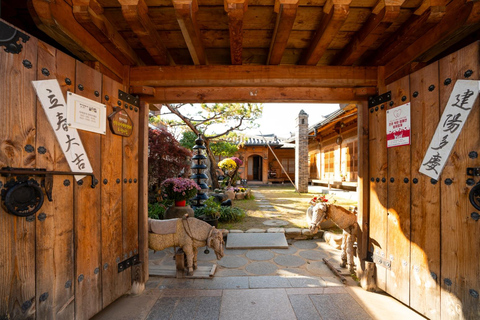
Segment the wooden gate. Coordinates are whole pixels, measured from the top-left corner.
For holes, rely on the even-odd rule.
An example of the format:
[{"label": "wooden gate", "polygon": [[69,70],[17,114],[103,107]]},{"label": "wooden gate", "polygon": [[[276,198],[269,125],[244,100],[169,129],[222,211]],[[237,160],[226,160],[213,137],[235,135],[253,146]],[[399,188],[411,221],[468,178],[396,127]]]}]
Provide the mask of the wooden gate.
[{"label": "wooden gate", "polygon": [[[110,130],[104,135],[83,131],[79,132],[98,184],[92,189],[89,176],[77,183],[72,175],[53,175],[52,202],[46,200],[40,210],[33,216],[25,218],[9,214],[2,205],[0,212],[0,319],[30,318],[47,319],[88,319],[130,289],[132,281],[132,267],[119,272],[118,264],[139,254],[139,189],[145,180],[142,174],[139,178],[139,150],[143,142],[139,143],[139,115],[145,115],[145,111],[124,102],[118,98],[119,90],[125,90],[124,86],[52,47],[32,37],[23,44],[23,50],[17,55],[0,50],[0,156],[0,167],[45,169],[49,171],[71,171],[41,105],[37,100],[31,81],[38,80],[57,79],[64,94],[70,91],[107,105],[107,115],[113,112],[113,108],[119,106],[125,110],[133,120],[134,128],[133,134],[129,138],[111,134]],[[11,177],[0,176],[0,187],[4,187]],[[45,177],[31,176],[41,185]],[[140,139],[144,140],[143,128]]]},{"label": "wooden gate", "polygon": [[[472,110],[438,181],[433,180],[418,171],[457,79],[479,80],[480,43],[477,42],[387,86],[386,92],[391,91],[392,100],[369,109],[370,227],[370,244],[373,249],[373,258],[376,264],[377,286],[430,319],[480,319],[480,306],[478,294],[480,290],[480,223],[468,198],[472,186],[467,183],[467,178],[474,179],[478,183],[478,177],[467,177],[467,167],[480,167],[480,160],[477,155],[480,150],[480,108],[478,100]],[[411,145],[386,149],[386,110],[411,102]]]}]

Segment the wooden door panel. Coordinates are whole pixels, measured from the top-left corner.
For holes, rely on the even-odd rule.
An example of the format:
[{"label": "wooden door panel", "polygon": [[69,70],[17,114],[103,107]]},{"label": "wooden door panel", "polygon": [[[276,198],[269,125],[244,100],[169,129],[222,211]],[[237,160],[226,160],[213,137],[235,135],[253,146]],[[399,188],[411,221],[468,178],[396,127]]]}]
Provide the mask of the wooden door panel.
[{"label": "wooden door panel", "polygon": [[[470,151],[480,152],[480,113],[479,98],[476,102],[459,136],[440,177],[442,199],[441,204],[442,215],[441,232],[441,261],[442,283],[441,305],[442,319],[480,319],[480,306],[478,298],[474,296],[480,292],[480,268],[479,264],[480,250],[480,235],[479,222],[472,219],[471,212],[477,212],[469,202],[468,197],[471,187],[466,184],[466,167],[480,167],[480,158],[469,158]],[[473,72],[468,80],[480,80],[479,61],[480,54],[479,41],[465,48],[440,60],[439,65],[439,81],[443,84],[447,78],[452,80],[450,84],[440,86],[440,102],[442,113],[447,103],[455,83],[455,79],[466,79],[465,74],[469,69]],[[447,179],[451,180],[451,184],[445,183]],[[478,184],[478,179],[474,178]]]},{"label": "wooden door panel", "polygon": [[[0,74],[2,78],[0,82],[0,167],[35,168],[36,106],[36,96],[31,81],[36,80],[37,48],[38,40],[31,37],[26,43],[22,43],[24,49],[18,54],[7,53],[1,48],[0,53]],[[0,318],[14,319],[18,318],[33,319],[35,315],[35,232],[36,218],[28,222],[25,217],[18,217],[6,212],[4,208],[0,205]],[[0,181],[3,187],[9,179],[0,176]]]},{"label": "wooden door panel", "polygon": [[[388,158],[388,176],[387,180],[388,196],[388,209],[387,227],[388,231],[387,246],[387,257],[391,262],[391,269],[387,271],[387,292],[407,305],[409,304],[410,247],[410,185],[411,181],[410,172],[410,146],[400,146],[398,147],[388,148],[387,154]],[[410,101],[409,77],[407,76],[387,86],[387,91],[391,91],[393,106],[389,102],[388,110],[404,104]]]},{"label": "wooden door panel", "polygon": [[[102,154],[105,155],[102,159],[102,176],[100,180],[102,193],[102,261],[103,271],[102,275],[103,291],[103,307],[105,307],[130,289],[131,277],[131,273],[127,271],[118,272],[118,261],[123,261],[123,199],[122,195],[123,191],[123,168],[122,164],[123,154],[123,140],[122,136],[114,135],[109,128],[107,123],[107,134],[101,138],[102,142]],[[113,112],[115,107],[118,107],[118,90],[124,86],[103,75],[103,88],[102,103],[107,104],[107,116]],[[104,97],[108,96],[108,100]]]},{"label": "wooden door panel", "polygon": [[[36,231],[36,286],[37,306],[36,311],[37,319],[72,319],[74,315],[74,290],[75,286],[74,275],[73,209],[73,185],[64,185],[65,180],[72,182],[73,176],[59,176],[53,176],[52,202],[45,200],[40,212],[46,215],[45,219],[38,219]],[[37,153],[36,168],[43,168],[49,171],[71,171],[62,150],[57,141],[54,130],[50,124],[41,103],[37,101],[37,146],[45,148],[46,152]],[[64,96],[69,86],[65,84],[59,74],[67,74],[74,79],[75,71],[75,60],[52,47],[40,41],[38,51],[37,80],[54,79],[59,78]],[[44,300],[45,295],[49,296]],[[60,125],[59,130],[63,130]]]},{"label": "wooden door panel", "polygon": [[[124,182],[123,193],[123,246],[124,258],[129,258],[138,253],[138,178],[138,148],[139,108],[127,103],[128,107],[125,110],[133,121],[133,132],[131,136],[123,138],[123,178]],[[122,104],[125,106],[125,102]]]},{"label": "wooden door panel", "polygon": [[438,61],[410,75],[411,111],[411,170],[413,183],[411,185],[411,254],[410,277],[410,306],[418,312],[423,314],[431,319],[440,319],[440,205],[440,185],[432,183],[429,177],[419,173],[419,169],[434,133],[440,118],[439,99]]},{"label": "wooden door panel", "polygon": [[[387,256],[387,189],[386,185],[387,171],[386,129],[385,106],[379,106],[369,109],[369,155],[370,191],[370,247],[373,247],[373,253],[383,261]],[[384,265],[377,263],[376,279],[377,285],[381,290],[386,290],[386,270]]]},{"label": "wooden door panel", "polygon": [[[75,215],[75,243],[76,253],[75,257],[76,267],[75,313],[77,319],[89,319],[102,309],[102,287],[101,274],[102,270],[101,259],[101,198],[100,185],[93,188],[87,176],[81,185],[75,183],[74,205]],[[76,66],[76,93],[90,99],[101,102],[102,88],[102,74],[77,61]],[[91,164],[96,178],[101,179],[101,138],[99,134],[79,130],[79,134]],[[98,91],[98,96],[94,94]]]}]

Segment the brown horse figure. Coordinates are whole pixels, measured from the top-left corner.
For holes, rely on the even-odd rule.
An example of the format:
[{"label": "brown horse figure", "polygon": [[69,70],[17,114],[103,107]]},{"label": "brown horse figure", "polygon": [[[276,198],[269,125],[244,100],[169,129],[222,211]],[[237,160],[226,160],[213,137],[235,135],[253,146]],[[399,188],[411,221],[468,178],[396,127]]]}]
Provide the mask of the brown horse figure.
[{"label": "brown horse figure", "polygon": [[354,273],[354,266],[353,253],[354,255],[353,245],[355,241],[358,228],[357,219],[355,212],[351,212],[340,206],[323,202],[319,202],[314,206],[310,206],[307,210],[307,222],[310,230],[313,234],[317,233],[321,223],[328,219],[332,220],[337,226],[343,230],[343,236],[341,248],[342,252],[341,256],[342,262],[340,265],[343,269],[348,263],[350,272]]}]

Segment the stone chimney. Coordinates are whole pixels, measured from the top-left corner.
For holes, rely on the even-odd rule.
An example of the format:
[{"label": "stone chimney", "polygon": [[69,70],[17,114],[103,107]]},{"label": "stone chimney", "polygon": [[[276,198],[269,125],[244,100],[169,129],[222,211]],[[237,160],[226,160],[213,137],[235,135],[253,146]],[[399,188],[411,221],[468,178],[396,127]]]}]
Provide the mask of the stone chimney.
[{"label": "stone chimney", "polygon": [[296,121],[297,128],[295,134],[295,184],[298,191],[302,193],[308,193],[308,180],[309,176],[308,167],[308,114],[301,110]]}]

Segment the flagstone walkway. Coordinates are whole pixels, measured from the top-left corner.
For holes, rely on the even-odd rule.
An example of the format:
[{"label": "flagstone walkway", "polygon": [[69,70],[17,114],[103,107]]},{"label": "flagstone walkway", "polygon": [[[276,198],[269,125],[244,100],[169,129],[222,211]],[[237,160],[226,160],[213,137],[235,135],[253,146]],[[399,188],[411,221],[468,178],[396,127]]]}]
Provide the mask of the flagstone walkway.
[{"label": "flagstone walkway", "polygon": [[[225,249],[225,256],[217,262],[212,249],[207,255],[202,247],[198,254],[198,265],[203,266],[218,262],[218,267],[214,277],[210,279],[180,279],[151,276],[143,293],[139,295],[125,295],[94,317],[95,320],[112,319],[120,320],[193,319],[223,320],[260,319],[303,319],[307,320],[320,319],[361,319],[415,320],[424,318],[388,295],[363,291],[348,275],[344,285],[328,268],[321,258],[326,258],[337,267],[340,261],[340,251],[326,244],[322,238],[312,240],[289,240],[289,249],[261,249],[239,250]],[[159,252],[150,251],[149,260],[150,271],[167,266],[174,268],[173,247]],[[259,192],[255,192],[255,198],[274,220],[282,222],[280,213]],[[282,226],[278,222],[266,226]],[[345,268],[342,273],[348,274]]]}]

